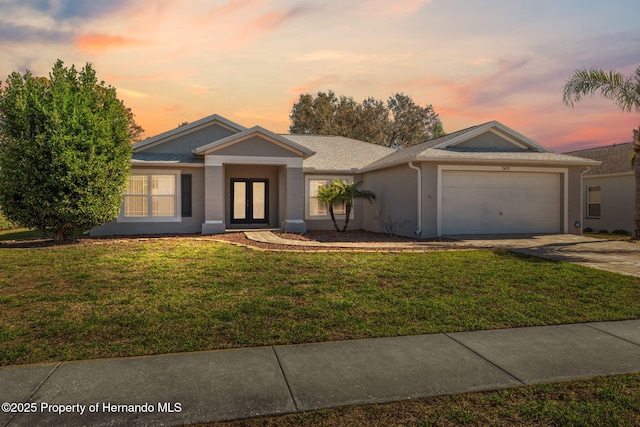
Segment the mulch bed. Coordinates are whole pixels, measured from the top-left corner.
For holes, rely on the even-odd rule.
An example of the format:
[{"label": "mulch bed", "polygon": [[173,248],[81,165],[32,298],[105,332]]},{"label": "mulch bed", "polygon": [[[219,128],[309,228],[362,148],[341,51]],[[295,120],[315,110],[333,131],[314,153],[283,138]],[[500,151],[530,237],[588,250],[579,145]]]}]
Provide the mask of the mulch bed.
[{"label": "mulch bed", "polygon": [[332,230],[314,230],[301,234],[275,232],[275,234],[283,238],[294,240],[300,240],[324,242],[404,242],[431,241],[429,240],[424,240],[399,236],[393,236],[388,234],[371,232],[362,230],[351,230],[343,232],[339,232]]},{"label": "mulch bed", "polygon": [[[418,239],[359,230],[355,230],[343,232],[314,230],[301,234],[278,232],[274,232],[277,236],[291,240],[325,242],[343,242],[347,243],[368,242],[410,242],[453,242],[456,240],[439,238],[431,239]],[[222,240],[237,244],[255,247],[268,250],[311,251],[367,251],[371,252],[380,251],[414,251],[437,250],[448,250],[452,248],[445,246],[436,246],[425,248],[414,248],[380,247],[370,248],[334,247],[285,245],[257,242],[247,238],[244,233],[227,233],[223,235],[216,235],[215,239]]]},{"label": "mulch bed", "polygon": [[[402,249],[391,247],[362,248],[344,247],[298,246],[266,243],[258,242],[248,239],[243,232],[230,232],[230,233],[205,236],[198,234],[137,235],[133,236],[116,236],[72,239],[65,241],[55,241],[51,239],[33,239],[10,241],[0,241],[0,249],[19,248],[48,248],[70,246],[98,244],[106,242],[125,241],[140,241],[164,238],[194,238],[206,240],[223,241],[234,244],[268,250],[311,251],[373,251],[436,250],[451,249],[445,246],[439,246],[415,249],[410,248]],[[326,242],[451,242],[456,241],[451,239],[418,239],[359,230],[353,230],[345,232],[325,231],[311,231],[301,234],[275,232],[275,234],[283,238],[292,240]]]}]

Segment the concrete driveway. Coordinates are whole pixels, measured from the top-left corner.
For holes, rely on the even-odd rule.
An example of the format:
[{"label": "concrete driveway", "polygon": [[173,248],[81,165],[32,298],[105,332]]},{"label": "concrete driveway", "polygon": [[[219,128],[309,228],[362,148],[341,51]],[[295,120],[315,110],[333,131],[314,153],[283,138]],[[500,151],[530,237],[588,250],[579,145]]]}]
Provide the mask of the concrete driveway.
[{"label": "concrete driveway", "polygon": [[623,241],[612,241],[582,236],[564,234],[560,235],[545,235],[475,236],[455,236],[460,242],[470,246],[487,247],[497,247],[550,259],[570,262],[598,269],[640,277],[640,244]]}]

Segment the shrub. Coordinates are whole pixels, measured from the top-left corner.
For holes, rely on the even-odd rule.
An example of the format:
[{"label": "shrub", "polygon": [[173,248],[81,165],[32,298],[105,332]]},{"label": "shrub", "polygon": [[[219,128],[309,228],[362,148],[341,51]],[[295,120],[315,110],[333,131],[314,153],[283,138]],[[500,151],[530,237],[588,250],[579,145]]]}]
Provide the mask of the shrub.
[{"label": "shrub", "polygon": [[602,229],[597,232],[600,234],[609,234],[608,230],[604,229]]},{"label": "shrub", "polygon": [[613,229],[612,234],[619,235],[629,235],[630,233],[626,232],[628,231],[617,229],[619,230],[614,230]]},{"label": "shrub", "polygon": [[56,240],[67,239],[76,231],[86,230],[111,220],[118,216],[131,165],[131,152],[128,111],[117,97],[115,88],[98,81],[91,64],[87,64],[81,71],[65,67],[62,61],[57,61],[48,78],[35,77],[28,70],[23,76],[14,71],[0,88],[0,203],[9,220],[21,226],[51,232]]},{"label": "shrub", "polygon": [[0,230],[4,230],[16,228],[16,225],[11,222],[5,217],[1,211],[0,212]]},{"label": "shrub", "polygon": [[593,231],[593,229],[591,227],[587,227],[586,229],[585,227],[583,231],[586,233],[592,233]]}]

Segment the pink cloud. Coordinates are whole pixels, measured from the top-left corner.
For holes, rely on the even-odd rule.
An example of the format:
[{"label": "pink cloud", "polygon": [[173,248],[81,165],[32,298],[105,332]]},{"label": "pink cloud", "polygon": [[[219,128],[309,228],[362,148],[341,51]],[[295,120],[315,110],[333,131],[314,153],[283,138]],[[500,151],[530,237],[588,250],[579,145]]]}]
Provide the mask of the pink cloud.
[{"label": "pink cloud", "polygon": [[321,87],[329,85],[334,85],[340,80],[339,76],[335,75],[325,75],[312,80],[306,82],[299,86],[291,88],[289,92],[297,96],[297,95],[304,94],[317,91],[318,90],[322,90]]},{"label": "pink cloud", "polygon": [[92,52],[101,52],[109,50],[125,48],[139,45],[143,43],[139,40],[114,35],[100,34],[85,34],[77,37],[76,41],[76,45],[80,50]]},{"label": "pink cloud", "polygon": [[265,34],[276,30],[288,22],[296,18],[313,10],[315,8],[308,6],[297,6],[288,10],[282,11],[277,11],[269,12],[251,20],[241,27],[240,31],[231,42],[232,47],[239,47],[250,43],[259,38]]},{"label": "pink cloud", "polygon": [[227,2],[227,3],[215,6],[210,11],[207,16],[210,19],[218,20],[226,17],[240,11],[244,9],[251,9],[256,8],[260,6],[264,3],[264,0],[231,0]]},{"label": "pink cloud", "polygon": [[407,15],[415,13],[422,7],[432,2],[432,0],[370,0],[364,3],[367,10],[372,14],[378,16],[401,15]]},{"label": "pink cloud", "polygon": [[183,79],[192,76],[195,72],[192,70],[183,70],[185,71],[166,72],[162,72],[150,74],[130,75],[122,75],[118,74],[108,75],[103,78],[108,82],[125,81],[147,82],[158,81],[170,81]]}]

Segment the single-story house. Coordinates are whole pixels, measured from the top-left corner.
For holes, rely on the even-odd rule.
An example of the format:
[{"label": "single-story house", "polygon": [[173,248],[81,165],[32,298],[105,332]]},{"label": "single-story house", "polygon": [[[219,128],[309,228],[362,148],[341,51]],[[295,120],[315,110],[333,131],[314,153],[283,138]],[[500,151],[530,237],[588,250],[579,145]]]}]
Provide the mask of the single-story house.
[{"label": "single-story house", "polygon": [[[396,234],[426,238],[446,235],[502,233],[569,233],[580,234],[582,173],[586,167],[598,165],[597,161],[555,153],[496,121],[475,126],[407,148],[395,149],[343,137],[308,135],[279,135],[261,127],[246,128],[216,114],[133,144],[132,169],[119,218],[91,230],[91,235],[170,233],[192,233],[213,234],[236,228],[276,227],[291,232],[333,228],[327,208],[316,199],[317,189],[336,178],[363,183],[361,188],[373,191],[378,197],[372,204],[358,199],[350,216],[350,228],[377,231],[393,228]],[[344,219],[344,209],[336,205],[337,220]]]},{"label": "single-story house", "polygon": [[635,198],[635,183],[634,170],[631,163],[631,156],[633,152],[633,143],[624,143],[571,152],[566,154],[600,161],[601,165],[593,166],[583,175],[584,218],[583,223],[585,228],[589,228],[596,232],[603,230],[610,232],[623,230],[631,235],[633,228],[633,217]]}]

